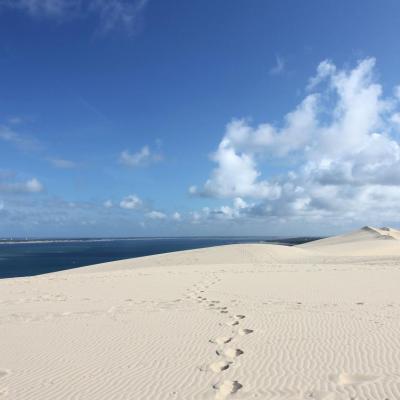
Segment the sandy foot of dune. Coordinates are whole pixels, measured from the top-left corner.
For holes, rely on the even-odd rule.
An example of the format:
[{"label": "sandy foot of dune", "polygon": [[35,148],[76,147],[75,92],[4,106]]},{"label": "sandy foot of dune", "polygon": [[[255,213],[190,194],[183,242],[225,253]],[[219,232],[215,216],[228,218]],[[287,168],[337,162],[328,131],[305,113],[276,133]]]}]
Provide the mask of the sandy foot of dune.
[{"label": "sandy foot of dune", "polygon": [[235,245],[125,261],[36,277],[0,281],[0,399],[108,399],[161,399],[318,399],[395,400],[400,398],[400,278],[399,257],[358,257],[321,255],[305,249],[263,245]]}]

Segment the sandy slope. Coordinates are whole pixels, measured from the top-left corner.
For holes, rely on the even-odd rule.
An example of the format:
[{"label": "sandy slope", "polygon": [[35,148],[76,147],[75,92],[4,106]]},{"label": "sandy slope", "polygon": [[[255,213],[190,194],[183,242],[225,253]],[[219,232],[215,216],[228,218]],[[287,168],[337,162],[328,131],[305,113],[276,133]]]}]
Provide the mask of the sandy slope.
[{"label": "sandy slope", "polygon": [[392,228],[377,228],[366,226],[357,231],[342,235],[307,243],[297,247],[322,253],[359,256],[395,256],[400,255],[400,248],[399,244],[400,236],[400,231]]},{"label": "sandy slope", "polygon": [[296,247],[257,244],[224,246],[121,261],[29,278],[0,280],[0,399],[108,399],[175,399],[363,399],[400,399],[400,248],[399,231],[367,228],[344,236],[322,240]]}]

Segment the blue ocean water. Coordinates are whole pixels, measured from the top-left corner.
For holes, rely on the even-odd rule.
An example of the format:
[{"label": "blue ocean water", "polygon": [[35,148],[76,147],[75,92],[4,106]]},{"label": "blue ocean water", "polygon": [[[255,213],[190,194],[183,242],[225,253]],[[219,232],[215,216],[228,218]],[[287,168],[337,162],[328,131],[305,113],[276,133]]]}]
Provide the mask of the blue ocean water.
[{"label": "blue ocean water", "polygon": [[75,268],[82,266],[111,261],[176,251],[237,243],[278,242],[286,242],[290,244],[307,241],[300,239],[280,239],[268,237],[194,237],[190,238],[154,238],[110,239],[73,239],[14,241],[0,241],[0,278],[29,276]]}]

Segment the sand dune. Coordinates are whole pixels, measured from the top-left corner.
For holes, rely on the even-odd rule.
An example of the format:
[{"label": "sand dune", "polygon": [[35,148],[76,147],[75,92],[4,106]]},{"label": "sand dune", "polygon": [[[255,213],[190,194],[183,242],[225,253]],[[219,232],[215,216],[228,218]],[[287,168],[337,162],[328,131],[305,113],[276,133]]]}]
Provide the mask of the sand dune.
[{"label": "sand dune", "polygon": [[319,240],[311,242],[298,246],[300,248],[315,251],[322,253],[328,253],[342,255],[367,256],[377,256],[400,255],[400,231],[392,228],[377,228],[366,226],[359,230],[339,236]]},{"label": "sand dune", "polygon": [[397,285],[400,280],[400,231],[367,227],[355,232],[294,247],[261,244],[225,246],[153,256],[104,264],[30,278],[4,279],[0,283],[0,398],[29,400],[80,399],[181,400],[194,399],[321,399],[394,400],[400,398],[400,292]]}]

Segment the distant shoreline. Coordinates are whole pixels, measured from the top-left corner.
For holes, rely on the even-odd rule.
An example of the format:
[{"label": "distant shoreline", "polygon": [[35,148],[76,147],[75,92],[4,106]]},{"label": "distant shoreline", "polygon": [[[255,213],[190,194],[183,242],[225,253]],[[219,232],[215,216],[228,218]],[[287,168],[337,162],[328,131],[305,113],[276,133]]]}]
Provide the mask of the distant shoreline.
[{"label": "distant shoreline", "polygon": [[290,243],[297,244],[320,239],[325,237],[316,237],[312,236],[300,237],[282,237],[274,236],[268,239],[262,236],[192,236],[188,237],[137,237],[99,238],[59,238],[53,239],[41,238],[35,239],[31,238],[27,239],[0,239],[0,245],[9,244],[36,244],[51,243],[98,242],[123,241],[152,240],[174,240],[176,239],[193,240],[203,239],[224,240],[231,238],[232,240],[242,238],[254,239],[255,240],[259,239],[261,243],[279,243],[286,244]]},{"label": "distant shoreline", "polygon": [[158,254],[163,254],[192,249],[212,247],[230,244],[247,243],[266,243],[290,246],[315,240],[315,238],[281,238],[273,236],[260,237],[158,237],[146,238],[142,237],[130,238],[46,238],[25,239],[17,238],[11,240],[0,240],[0,279],[22,276],[32,276],[106,262],[135,258]]}]

